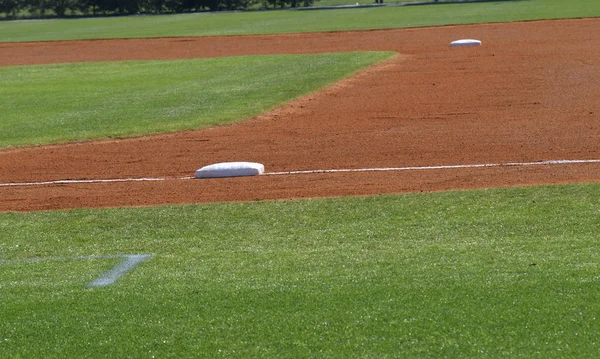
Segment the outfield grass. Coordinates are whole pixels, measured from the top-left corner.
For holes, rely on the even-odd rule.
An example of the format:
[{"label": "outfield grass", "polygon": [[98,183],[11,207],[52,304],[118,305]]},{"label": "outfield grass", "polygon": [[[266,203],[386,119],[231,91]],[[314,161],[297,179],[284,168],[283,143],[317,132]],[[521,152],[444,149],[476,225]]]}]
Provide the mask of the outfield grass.
[{"label": "outfield grass", "polygon": [[[332,6],[355,5],[357,4],[362,5],[370,5],[375,4],[375,0],[315,0],[312,7],[315,8],[326,6]],[[398,5],[408,3],[424,3],[427,1],[421,0],[403,0],[393,1],[387,0],[383,2],[387,5],[388,4]],[[446,2],[451,2],[454,0],[440,0],[441,3]],[[435,0],[429,0],[429,2],[433,2]],[[512,0],[506,0],[509,1],[514,1]]]},{"label": "outfield grass", "polygon": [[229,123],[249,118],[299,96],[309,93],[343,78],[362,68],[393,55],[389,52],[364,52],[308,55],[282,55],[170,61],[146,61],[68,64],[33,66],[0,67],[0,102],[3,112],[0,124],[0,147],[28,145],[113,137],[123,137],[200,128]]},{"label": "outfield grass", "polygon": [[442,4],[421,6],[326,10],[295,11],[291,10],[279,11],[187,14],[179,15],[143,16],[64,20],[8,21],[0,22],[0,42],[19,41],[88,39],[103,38],[136,38],[155,37],[266,34],[324,31],[377,29],[475,23],[600,16],[600,0],[524,0],[463,4]]},{"label": "outfield grass", "polygon": [[0,312],[0,357],[328,357],[498,357],[595,357],[598,353],[600,298],[600,248],[597,244],[600,227],[600,184],[595,184],[359,198],[178,206],[136,209],[83,210],[0,214],[0,259],[17,259],[117,254],[150,253],[155,255],[109,287],[89,289],[86,284],[115,265],[115,260],[0,263]]},{"label": "outfield grass", "polygon": [[[375,0],[316,0],[313,4],[312,8],[317,8],[327,6],[334,6],[355,5],[371,5],[375,4]],[[401,3],[418,2],[421,0],[410,0],[406,1],[387,1],[386,4]]]}]

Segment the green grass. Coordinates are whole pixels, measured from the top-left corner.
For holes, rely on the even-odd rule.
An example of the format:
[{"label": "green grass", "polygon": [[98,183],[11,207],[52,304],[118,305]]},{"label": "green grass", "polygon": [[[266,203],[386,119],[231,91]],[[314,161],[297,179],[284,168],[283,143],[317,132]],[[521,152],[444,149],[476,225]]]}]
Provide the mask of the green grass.
[{"label": "green grass", "polygon": [[0,259],[12,259],[142,253],[155,255],[108,288],[86,289],[86,284],[113,266],[116,260],[0,263],[0,357],[12,357],[310,357],[423,357],[534,358],[563,357],[596,357],[598,350],[600,299],[600,245],[600,184],[592,184],[395,196],[144,208],[0,214]]},{"label": "green grass", "polygon": [[228,13],[211,13],[153,16],[143,16],[66,20],[6,21],[0,23],[0,42],[17,41],[86,39],[101,38],[142,38],[149,37],[235,35],[289,33],[322,31],[378,29],[455,24],[497,22],[544,19],[600,16],[600,2],[596,0],[522,0],[467,4],[443,4],[423,6],[301,11],[275,11]]},{"label": "green grass", "polygon": [[[313,7],[331,6],[352,5],[360,4],[361,5],[371,5],[375,4],[375,0],[318,0],[314,2]],[[423,0],[394,0],[392,1],[388,0],[383,1],[387,4],[412,3],[410,2],[423,2]],[[454,0],[442,0],[439,2],[450,2]],[[432,2],[434,0],[429,0]]]},{"label": "green grass", "polygon": [[[0,214],[0,260],[149,253],[155,256],[109,287],[90,289],[85,286],[119,261],[115,259],[0,263],[0,358],[60,357],[255,357],[434,358],[453,357],[501,358],[596,357],[598,353],[600,298],[600,268],[598,238],[600,231],[600,184],[283,202],[265,202],[128,209],[90,210]],[[0,41],[17,41],[99,37],[131,37],[309,31],[410,26],[599,15],[599,1],[535,0],[479,4],[355,10],[161,16],[55,21],[0,22]],[[49,95],[52,86],[25,82],[34,74],[60,82],[75,78],[77,66],[92,66],[79,74],[99,76],[92,82],[74,81],[77,91],[104,97],[127,81],[120,75],[112,85],[97,64],[11,68],[0,74],[1,127],[14,104],[28,104],[6,95],[21,83],[37,90],[28,105],[34,107],[38,96],[56,96],[37,108],[31,118],[60,117],[61,105],[68,105],[73,94]],[[120,68],[153,77],[169,66],[193,66],[183,62],[164,62],[150,72],[153,62],[100,65],[112,74]],[[114,103],[105,106],[75,109],[73,113],[110,110]],[[133,114],[124,105],[114,116],[127,117]],[[24,133],[34,130],[12,127],[10,131]],[[150,115],[172,105],[161,103]],[[156,79],[172,87],[177,80]],[[0,129],[1,137],[10,130]]]},{"label": "green grass", "polygon": [[390,52],[364,52],[308,55],[283,55],[171,61],[146,61],[68,64],[35,66],[0,67],[0,106],[3,110],[0,126],[0,147],[40,144],[111,137],[122,137],[200,128],[229,123],[254,116],[299,96],[309,93],[345,77],[362,68],[391,56]]}]

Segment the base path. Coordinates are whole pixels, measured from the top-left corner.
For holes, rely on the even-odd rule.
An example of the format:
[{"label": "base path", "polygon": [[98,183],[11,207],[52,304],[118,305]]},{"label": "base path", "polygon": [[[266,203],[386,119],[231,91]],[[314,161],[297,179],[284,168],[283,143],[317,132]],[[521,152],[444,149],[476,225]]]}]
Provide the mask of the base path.
[{"label": "base path", "polygon": [[[212,57],[236,55],[310,53],[341,51],[393,50],[398,56],[330,87],[258,117],[234,125],[189,132],[132,139],[6,150],[0,152],[0,184],[80,179],[167,178],[163,181],[137,182],[68,183],[25,186],[0,186],[0,211],[17,211],[95,207],[140,206],[164,204],[287,199],[563,183],[600,182],[600,162],[570,163],[534,166],[505,166],[403,171],[314,173],[203,180],[183,179],[202,166],[223,161],[247,161],[264,163],[266,172],[512,163],[557,160],[600,160],[600,36],[600,19],[582,19],[376,31],[297,34],[290,35],[129,40],[110,40],[0,44],[0,66],[63,62]],[[484,42],[480,47],[450,48],[451,40],[473,38]]]}]

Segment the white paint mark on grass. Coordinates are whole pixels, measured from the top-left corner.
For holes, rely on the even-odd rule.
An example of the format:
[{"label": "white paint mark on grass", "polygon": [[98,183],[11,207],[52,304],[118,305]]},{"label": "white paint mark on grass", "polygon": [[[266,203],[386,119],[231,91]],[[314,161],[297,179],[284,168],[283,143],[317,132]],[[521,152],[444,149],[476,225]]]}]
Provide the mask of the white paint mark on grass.
[{"label": "white paint mark on grass", "polygon": [[153,256],[150,254],[118,254],[117,255],[95,256],[54,257],[44,258],[31,258],[12,260],[0,260],[0,264],[5,263],[30,263],[50,261],[82,260],[112,259],[117,258],[125,258],[117,266],[103,274],[103,275],[87,285],[90,287],[101,287],[111,285],[124,275],[133,269],[139,264]]},{"label": "white paint mark on grass", "polygon": [[125,259],[121,263],[111,270],[105,273],[99,278],[94,281],[87,286],[91,287],[101,287],[111,285],[121,277],[130,271],[137,266],[137,265],[151,257],[149,254],[142,254],[138,255],[124,255]]},{"label": "white paint mark on grass", "polygon": [[[497,167],[522,167],[552,165],[589,164],[600,163],[600,159],[589,159],[585,160],[552,160],[532,162],[517,162],[478,164],[450,165],[426,166],[400,167],[374,168],[340,169],[327,169],[269,172],[262,173],[262,175],[286,175],[309,174],[332,173],[363,172],[403,171],[439,170],[452,169],[467,169]],[[59,180],[51,181],[0,183],[0,188],[5,187],[34,186],[50,185],[73,184],[87,184],[106,183],[129,182],[152,182],[174,180],[185,180],[194,179],[194,176],[187,176],[183,177],[147,178],[100,179],[98,180],[91,179],[83,180]]]}]

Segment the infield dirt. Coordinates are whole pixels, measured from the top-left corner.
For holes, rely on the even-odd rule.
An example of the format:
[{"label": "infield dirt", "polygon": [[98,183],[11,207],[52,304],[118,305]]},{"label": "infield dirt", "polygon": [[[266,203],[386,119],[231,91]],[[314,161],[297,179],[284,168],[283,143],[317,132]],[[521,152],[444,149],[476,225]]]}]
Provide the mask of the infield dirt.
[{"label": "infield dirt", "polygon": [[[20,211],[94,207],[139,206],[166,204],[287,199],[358,195],[600,181],[600,163],[387,172],[308,174],[201,180],[173,178],[189,176],[204,165],[224,161],[248,161],[264,163],[266,172],[302,170],[450,165],[561,160],[600,159],[600,19],[567,20],[374,31],[318,33],[260,36],[80,41],[0,44],[0,66],[91,61],[116,61],[138,59],[168,59],[270,54],[290,54],[374,50],[397,51],[397,56],[330,87],[242,123],[203,130],[131,139],[13,149],[0,152],[0,183],[30,182],[70,179],[104,179],[154,177],[172,178],[166,181],[0,187],[0,211]],[[450,48],[450,41],[470,37],[483,41],[482,47]]]}]

